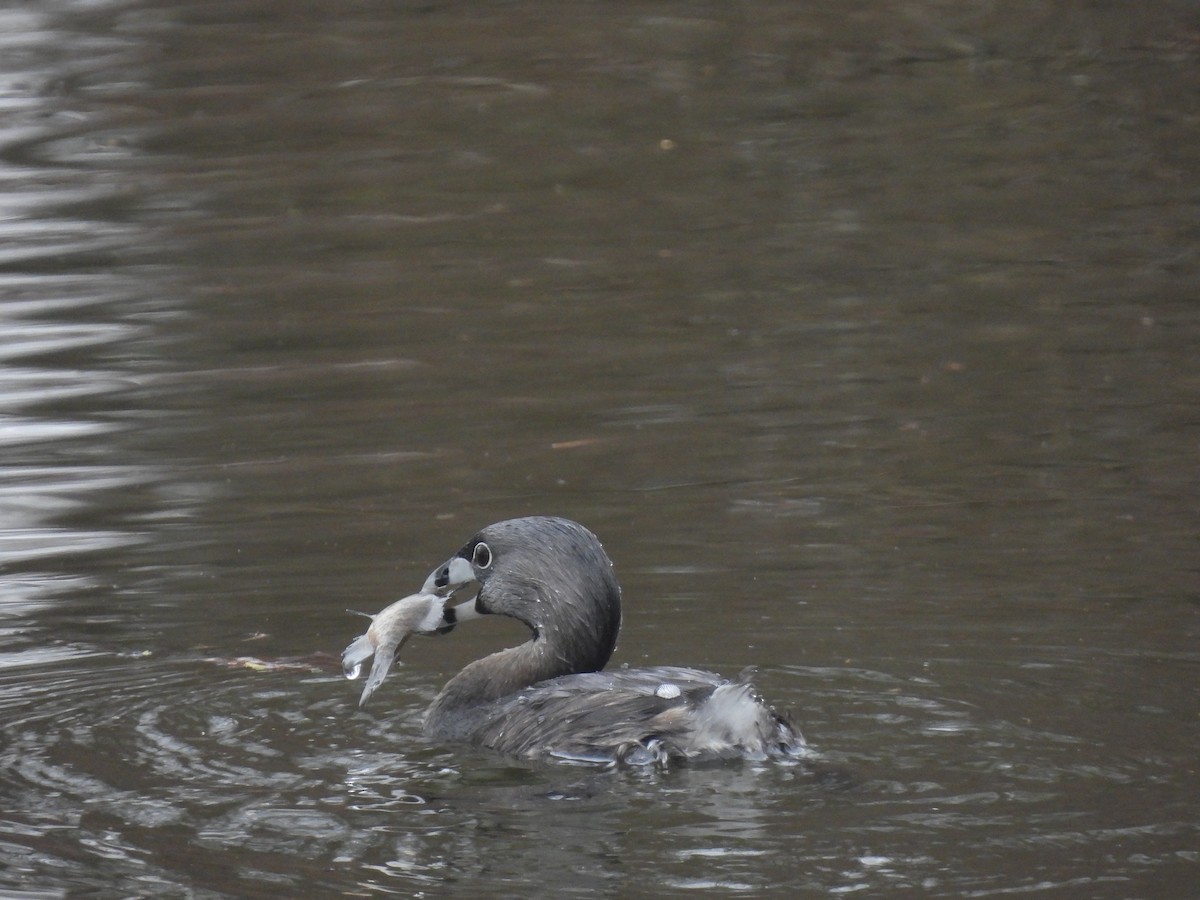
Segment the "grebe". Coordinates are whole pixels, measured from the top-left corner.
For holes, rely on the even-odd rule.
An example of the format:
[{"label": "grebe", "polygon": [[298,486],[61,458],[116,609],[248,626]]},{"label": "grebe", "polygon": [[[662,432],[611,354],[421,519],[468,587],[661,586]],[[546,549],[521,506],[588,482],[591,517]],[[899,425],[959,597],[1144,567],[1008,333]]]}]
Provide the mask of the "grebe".
[{"label": "grebe", "polygon": [[[383,681],[396,654],[411,634],[445,633],[462,622],[492,613],[521,620],[532,632],[530,641],[472,662],[446,684],[426,712],[425,735],[438,742],[462,741],[512,755],[614,764],[666,766],[679,760],[797,758],[808,754],[804,738],[791,722],[763,702],[746,679],[728,680],[704,670],[663,666],[602,671],[614,650],[621,622],[620,589],[609,559],[596,536],[580,524],[563,518],[529,517],[499,522],[479,531],[460,551],[430,574],[420,592],[396,602],[374,617],[368,631],[349,646],[342,657],[347,676],[354,679],[372,653],[376,658],[359,703],[364,704]],[[478,586],[473,601],[449,606],[453,594],[470,585]]]}]

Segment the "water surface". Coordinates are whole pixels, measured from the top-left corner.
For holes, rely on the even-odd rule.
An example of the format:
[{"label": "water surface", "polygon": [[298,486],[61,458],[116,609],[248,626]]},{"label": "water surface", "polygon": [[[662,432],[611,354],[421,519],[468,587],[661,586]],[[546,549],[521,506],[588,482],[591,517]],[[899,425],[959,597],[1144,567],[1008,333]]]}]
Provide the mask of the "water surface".
[{"label": "water surface", "polygon": [[[1192,896],[1200,860],[1198,515],[1200,22],[1192,5],[892,4],[667,2],[541,5],[174,3],[25,3],[0,14],[0,891],[19,896],[658,895]],[[762,693],[796,716],[821,758],[811,765],[743,765],[644,773],[533,765],[421,739],[420,713],[453,670],[522,634],[503,621],[416,643],[365,712],[336,657],[362,626],[345,609],[375,610],[413,589],[480,525],[535,512],[576,517],[602,536],[626,591],[625,629],[613,664],[695,664],[733,675],[754,664]]]}]

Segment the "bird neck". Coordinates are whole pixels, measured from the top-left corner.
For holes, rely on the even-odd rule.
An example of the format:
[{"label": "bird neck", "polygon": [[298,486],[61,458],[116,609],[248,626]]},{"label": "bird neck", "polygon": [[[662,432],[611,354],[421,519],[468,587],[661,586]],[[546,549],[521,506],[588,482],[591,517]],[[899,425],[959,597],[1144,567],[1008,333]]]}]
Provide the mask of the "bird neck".
[{"label": "bird neck", "polygon": [[518,617],[533,633],[532,639],[521,645],[494,653],[470,664],[448,682],[433,702],[426,716],[425,731],[444,737],[461,737],[476,711],[534,684],[564,675],[602,670],[612,654],[620,626],[620,591],[613,578],[600,596],[587,597],[554,593],[537,585],[537,601],[527,607],[537,613]]},{"label": "bird neck", "polygon": [[478,708],[515,693],[533,684],[573,672],[572,666],[560,656],[552,652],[543,639],[536,637],[524,644],[497,652],[469,664],[443,687],[428,710],[426,718],[426,729],[436,733],[453,727],[452,723],[464,720],[462,714],[472,709]]}]

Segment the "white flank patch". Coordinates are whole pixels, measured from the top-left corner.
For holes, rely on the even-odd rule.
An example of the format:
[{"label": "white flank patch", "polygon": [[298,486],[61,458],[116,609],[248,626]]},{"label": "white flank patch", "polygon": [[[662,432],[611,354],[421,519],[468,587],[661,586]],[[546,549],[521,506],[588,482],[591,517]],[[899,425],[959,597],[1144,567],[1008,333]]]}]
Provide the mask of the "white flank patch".
[{"label": "white flank patch", "polygon": [[746,684],[733,682],[718,686],[706,702],[695,710],[695,731],[692,741],[692,750],[696,752],[709,752],[720,753],[744,746],[757,746],[763,739],[766,711],[757,700],[752,689]]}]

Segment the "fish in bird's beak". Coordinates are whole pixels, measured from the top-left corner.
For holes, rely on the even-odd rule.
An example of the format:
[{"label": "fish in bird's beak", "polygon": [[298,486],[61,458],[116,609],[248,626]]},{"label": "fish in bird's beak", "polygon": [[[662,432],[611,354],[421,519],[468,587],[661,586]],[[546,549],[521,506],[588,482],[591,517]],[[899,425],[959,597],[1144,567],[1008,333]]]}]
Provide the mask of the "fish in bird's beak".
[{"label": "fish in bird's beak", "polygon": [[420,592],[396,601],[374,616],[366,632],[354,640],[343,653],[343,669],[348,679],[355,680],[360,675],[365,662],[374,655],[374,662],[359,701],[359,706],[363,706],[383,682],[401,647],[412,634],[428,635],[448,633],[457,623],[480,617],[474,598],[456,606],[450,605],[451,598],[461,588],[478,580],[470,561],[457,555],[433,571],[426,580]]},{"label": "fish in bird's beak", "polygon": [[343,671],[349,680],[358,678],[366,661],[374,655],[374,661],[358,705],[362,707],[383,682],[404,643],[414,634],[427,635],[448,633],[457,623],[480,617],[473,599],[455,606],[449,605],[450,599],[458,589],[476,579],[470,565],[465,559],[457,557],[432,572],[421,591],[393,603],[374,616],[366,632],[354,640],[343,653]]},{"label": "fish in bird's beak", "polygon": [[445,608],[446,597],[430,592],[421,592],[396,601],[374,616],[366,632],[354,640],[343,653],[343,669],[348,679],[355,680],[361,673],[363,664],[373,655],[375,659],[359,701],[359,706],[364,705],[377,688],[382,684],[399,651],[407,639],[414,634],[433,634],[452,626],[453,620],[447,617],[454,612]]}]

